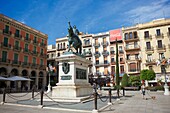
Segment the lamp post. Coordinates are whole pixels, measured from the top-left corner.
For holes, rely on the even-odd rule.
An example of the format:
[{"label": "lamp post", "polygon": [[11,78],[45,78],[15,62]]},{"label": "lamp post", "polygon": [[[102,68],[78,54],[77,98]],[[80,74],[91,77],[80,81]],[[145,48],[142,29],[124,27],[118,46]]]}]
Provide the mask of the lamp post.
[{"label": "lamp post", "polygon": [[169,95],[169,86],[167,85],[166,72],[166,66],[167,66],[170,64],[166,62],[168,61],[166,60],[164,56],[160,62],[161,70],[161,71],[165,78],[164,91],[165,89],[164,94],[165,95]]},{"label": "lamp post", "polygon": [[49,72],[49,80],[47,93],[51,91],[50,78],[50,70]]}]

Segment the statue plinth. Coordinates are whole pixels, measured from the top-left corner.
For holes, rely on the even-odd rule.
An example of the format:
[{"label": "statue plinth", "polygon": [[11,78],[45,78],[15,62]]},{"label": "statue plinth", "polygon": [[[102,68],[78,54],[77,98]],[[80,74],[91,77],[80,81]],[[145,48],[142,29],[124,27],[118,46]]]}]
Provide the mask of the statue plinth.
[{"label": "statue plinth", "polygon": [[[67,100],[81,98],[89,96],[92,94],[92,88],[89,82],[88,75],[88,65],[92,62],[84,58],[75,54],[72,53],[68,54],[69,53],[62,55],[58,58],[55,60],[59,61],[59,83],[57,83],[57,86],[53,87],[52,93],[52,97],[55,98]],[[79,101],[81,101],[80,99]]]}]

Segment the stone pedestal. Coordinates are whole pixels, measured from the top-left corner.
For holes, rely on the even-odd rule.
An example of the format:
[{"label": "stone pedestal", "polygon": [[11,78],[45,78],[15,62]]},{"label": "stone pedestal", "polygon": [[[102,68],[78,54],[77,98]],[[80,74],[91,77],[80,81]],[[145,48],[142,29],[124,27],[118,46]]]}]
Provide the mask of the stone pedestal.
[{"label": "stone pedestal", "polygon": [[63,55],[56,59],[58,62],[59,60],[59,83],[57,83],[57,86],[53,87],[52,90],[52,97],[57,99],[70,100],[74,100],[78,99],[78,101],[83,100],[83,98],[86,98],[92,94],[92,87],[89,83],[88,80],[88,72],[87,74],[88,65],[92,62],[82,57],[72,53],[73,54],[67,54]]},{"label": "stone pedestal", "polygon": [[165,95],[170,95],[169,90],[169,86],[166,84],[164,87],[164,91],[165,89],[164,94]]}]

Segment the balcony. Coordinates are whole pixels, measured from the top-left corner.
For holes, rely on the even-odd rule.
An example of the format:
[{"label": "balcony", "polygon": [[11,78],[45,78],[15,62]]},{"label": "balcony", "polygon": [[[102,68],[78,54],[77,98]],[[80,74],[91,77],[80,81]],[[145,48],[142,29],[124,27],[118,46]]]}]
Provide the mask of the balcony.
[{"label": "balcony", "polygon": [[90,52],[88,51],[89,52],[85,52],[82,54],[86,57],[92,57],[92,54],[90,50]]},{"label": "balcony", "polygon": [[30,64],[26,62],[22,62],[22,67],[25,68],[29,68]]},{"label": "balcony", "polygon": [[103,51],[102,54],[104,56],[108,56],[109,54],[109,52],[107,51]]},{"label": "balcony", "polygon": [[159,35],[155,34],[155,37],[158,38],[164,38],[164,37],[163,33]]},{"label": "balcony", "polygon": [[32,69],[37,69],[38,65],[34,63],[32,63],[31,66]]},{"label": "balcony", "polygon": [[166,49],[165,45],[161,45],[163,46],[156,46],[158,52],[164,52]]},{"label": "balcony", "polygon": [[128,72],[128,74],[131,74],[140,73],[140,69],[129,69]]},{"label": "balcony", "polygon": [[40,53],[40,57],[42,57],[46,58],[48,56],[46,54],[42,53]]},{"label": "balcony", "polygon": [[152,35],[147,36],[146,34],[144,37],[145,41],[146,40],[152,39]]},{"label": "balcony", "polygon": [[18,46],[14,46],[13,49],[15,51],[19,52],[23,49],[22,48]]},{"label": "balcony", "polygon": [[100,53],[99,52],[95,52],[94,55],[96,57],[100,57]]},{"label": "balcony", "polygon": [[123,41],[128,42],[132,42],[139,41],[139,37],[138,36],[134,38],[125,38],[125,40]]},{"label": "balcony", "polygon": [[47,45],[43,43],[40,43],[41,48],[42,47],[45,47]]},{"label": "balcony", "polygon": [[7,30],[3,29],[3,34],[9,36],[13,33],[12,32]]},{"label": "balcony", "polygon": [[140,46],[138,45],[133,46],[135,47],[125,47],[125,51],[139,51],[140,50]]},{"label": "balcony", "polygon": [[12,63],[13,66],[20,66],[21,64],[21,62],[17,60],[13,60]]},{"label": "balcony", "polygon": [[0,64],[10,64],[10,60],[5,58],[0,58]]},{"label": "balcony", "polygon": [[103,61],[105,62],[97,62],[93,64],[97,67],[109,66],[111,64],[107,61]]},{"label": "balcony", "polygon": [[25,36],[24,41],[25,41],[30,43],[31,41],[31,39],[30,38],[26,38]]},{"label": "balcony", "polygon": [[125,61],[123,60],[119,62],[121,63],[119,64],[125,64]]},{"label": "balcony", "polygon": [[110,53],[111,55],[115,55],[115,51],[113,50],[111,50]]},{"label": "balcony", "polygon": [[29,54],[30,52],[30,50],[29,50],[25,48],[24,47],[23,52]]},{"label": "balcony", "polygon": [[46,70],[46,66],[44,65],[40,65],[39,68],[41,70]]},{"label": "balcony", "polygon": [[11,47],[11,45],[9,44],[1,43],[1,48],[8,49],[12,48]]},{"label": "balcony", "polygon": [[38,46],[38,41],[37,40],[33,40],[33,44]]},{"label": "balcony", "polygon": [[141,58],[135,57],[137,58],[133,57],[131,58],[127,58],[127,60],[126,58],[127,62],[136,61],[141,61]]},{"label": "balcony", "polygon": [[57,48],[57,51],[62,51],[67,49],[64,47],[62,48]]},{"label": "balcony", "polygon": [[38,55],[38,52],[36,51],[32,51],[32,55]]},{"label": "balcony", "polygon": [[15,33],[14,37],[17,39],[20,39],[18,40],[22,39],[22,35],[18,34]]},{"label": "balcony", "polygon": [[111,65],[116,65],[116,62],[115,61],[111,61]]},{"label": "balcony", "polygon": [[82,45],[85,49],[85,47],[91,47],[93,45],[90,43],[85,43]]},{"label": "balcony", "polygon": [[108,41],[103,41],[105,42],[101,42],[101,45],[106,46],[108,46]]},{"label": "balcony", "polygon": [[119,54],[123,54],[125,52],[123,50],[119,50]]},{"label": "balcony", "polygon": [[145,47],[145,51],[148,52],[154,52],[154,47]]},{"label": "balcony", "polygon": [[95,43],[92,45],[96,48],[100,47],[100,44],[99,43]]},{"label": "balcony", "polygon": [[156,61],[154,60],[146,60],[146,61],[145,65],[148,66],[152,65],[156,65]]}]

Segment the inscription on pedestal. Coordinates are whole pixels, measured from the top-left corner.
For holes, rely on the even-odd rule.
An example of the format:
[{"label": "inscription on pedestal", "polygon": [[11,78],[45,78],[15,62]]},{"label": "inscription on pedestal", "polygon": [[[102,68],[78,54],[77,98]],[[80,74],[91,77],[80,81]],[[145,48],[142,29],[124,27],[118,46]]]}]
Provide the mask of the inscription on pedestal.
[{"label": "inscription on pedestal", "polygon": [[86,72],[86,70],[82,69],[76,68],[76,79],[87,79]]},{"label": "inscription on pedestal", "polygon": [[67,75],[65,76],[64,74],[62,77],[61,75],[61,80],[71,80],[72,78],[72,76],[71,75]]}]

